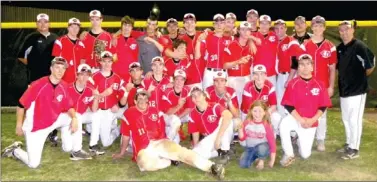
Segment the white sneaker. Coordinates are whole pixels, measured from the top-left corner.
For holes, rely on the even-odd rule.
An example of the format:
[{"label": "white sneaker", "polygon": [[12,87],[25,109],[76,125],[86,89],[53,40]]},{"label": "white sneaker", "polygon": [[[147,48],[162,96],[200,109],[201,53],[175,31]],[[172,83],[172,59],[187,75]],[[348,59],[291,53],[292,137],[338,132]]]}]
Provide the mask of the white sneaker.
[{"label": "white sneaker", "polygon": [[2,157],[14,157],[13,152],[16,149],[21,147],[22,146],[22,142],[18,141],[15,142],[9,146],[5,148],[2,152]]}]

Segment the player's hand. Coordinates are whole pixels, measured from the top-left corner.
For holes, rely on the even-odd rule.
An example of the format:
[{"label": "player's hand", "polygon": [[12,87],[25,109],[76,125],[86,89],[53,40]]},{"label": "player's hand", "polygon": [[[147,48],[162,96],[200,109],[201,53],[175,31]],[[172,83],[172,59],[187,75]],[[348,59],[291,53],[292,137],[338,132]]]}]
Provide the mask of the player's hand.
[{"label": "player's hand", "polygon": [[93,91],[93,96],[98,99],[100,98],[100,94],[97,88],[94,90]]},{"label": "player's hand", "polygon": [[221,140],[218,138],[216,138],[215,143],[215,150],[216,150],[220,149],[221,145]]},{"label": "player's hand", "polygon": [[203,31],[207,33],[213,31],[209,28],[207,28]]},{"label": "player's hand", "polygon": [[114,154],[113,153],[112,158],[115,160],[124,158],[124,154],[118,153]]},{"label": "player's hand", "polygon": [[334,88],[330,87],[326,90],[328,90],[328,93],[329,97],[332,97],[334,93]]},{"label": "player's hand", "polygon": [[231,95],[227,92],[226,94],[225,92],[224,99],[227,103],[230,102],[231,102]]},{"label": "player's hand", "polygon": [[20,126],[16,126],[16,135],[19,136],[23,136],[24,134],[22,129],[22,125]]},{"label": "player's hand", "polygon": [[159,38],[163,35],[162,34],[160,31],[156,31],[156,37]]},{"label": "player's hand", "polygon": [[153,73],[154,72],[150,71],[146,73],[145,76],[146,79],[150,79],[152,77]]},{"label": "player's hand", "polygon": [[183,106],[185,104],[186,100],[186,98],[180,98],[178,102],[179,107],[180,106]]},{"label": "player's hand", "polygon": [[148,91],[149,93],[153,92],[156,88],[155,86],[151,84],[148,89]]},{"label": "player's hand", "polygon": [[197,41],[201,42],[202,41],[206,39],[208,35],[208,33],[209,32],[205,31],[204,32],[200,34]]},{"label": "player's hand", "polygon": [[133,87],[134,89],[134,84],[129,82],[128,84],[127,82],[126,89],[128,93]]},{"label": "player's hand", "polygon": [[182,52],[174,51],[173,54],[173,58],[178,59],[183,59],[187,57],[187,56],[186,52]]},{"label": "player's hand", "polygon": [[311,119],[309,118],[305,118],[304,116],[303,120],[303,124],[302,122],[301,126],[306,129],[310,127],[311,127],[312,123],[311,124]]},{"label": "player's hand", "polygon": [[238,63],[239,64],[244,64],[248,63],[251,57],[250,55],[246,55],[248,56],[241,57],[241,58]]},{"label": "player's hand", "polygon": [[186,34],[186,30],[183,28],[179,28],[178,33],[182,35]]},{"label": "player's hand", "polygon": [[144,39],[145,42],[149,43],[153,43],[155,40],[152,38],[148,36],[147,35]]},{"label": "player's hand", "polygon": [[117,113],[119,109],[119,106],[117,104],[115,105],[111,108],[111,112],[113,113]]},{"label": "player's hand", "polygon": [[82,40],[86,37],[86,36],[88,33],[88,31],[84,31],[80,34],[79,39]]},{"label": "player's hand", "polygon": [[173,86],[173,83],[168,83],[166,86],[166,88],[173,88],[174,84]]},{"label": "player's hand", "polygon": [[268,164],[270,168],[273,168],[274,164],[274,161],[272,160],[270,160]]},{"label": "player's hand", "polygon": [[74,117],[73,119],[72,117],[71,124],[70,128],[72,133],[75,133],[78,129],[78,122],[76,117]]}]

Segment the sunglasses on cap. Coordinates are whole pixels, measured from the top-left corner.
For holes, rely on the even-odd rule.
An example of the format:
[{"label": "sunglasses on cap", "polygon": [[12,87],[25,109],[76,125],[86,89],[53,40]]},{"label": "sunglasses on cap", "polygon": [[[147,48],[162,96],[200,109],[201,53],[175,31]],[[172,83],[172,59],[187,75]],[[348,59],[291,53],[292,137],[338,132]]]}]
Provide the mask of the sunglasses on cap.
[{"label": "sunglasses on cap", "polygon": [[167,20],[167,24],[173,23],[176,24],[178,23],[176,19],[172,18],[171,18]]},{"label": "sunglasses on cap", "polygon": [[91,73],[91,70],[87,68],[83,67],[85,68],[83,68],[78,72],[80,73],[87,72]]},{"label": "sunglasses on cap", "polygon": [[108,54],[110,53],[106,53],[101,57],[104,58],[112,58],[112,55]]},{"label": "sunglasses on cap", "polygon": [[55,57],[53,61],[56,62],[62,62],[66,63],[67,62],[66,59],[65,59],[61,57],[56,57],[56,59]]},{"label": "sunglasses on cap", "polygon": [[184,19],[196,19],[194,18],[196,17],[191,14],[186,14],[184,17]]},{"label": "sunglasses on cap", "polygon": [[312,57],[311,56],[307,54],[302,54],[304,55],[299,56],[298,60],[304,60],[308,59],[312,60]]}]

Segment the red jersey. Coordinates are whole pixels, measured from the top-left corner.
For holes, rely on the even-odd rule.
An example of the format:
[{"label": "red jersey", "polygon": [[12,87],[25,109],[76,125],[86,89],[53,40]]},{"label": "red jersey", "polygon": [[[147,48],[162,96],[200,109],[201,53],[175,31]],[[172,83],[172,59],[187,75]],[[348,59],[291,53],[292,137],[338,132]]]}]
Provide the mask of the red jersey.
[{"label": "red jersey", "polygon": [[309,40],[303,43],[306,53],[310,54],[312,57],[314,62],[313,69],[314,67],[313,73],[313,77],[318,78],[316,79],[324,83],[325,88],[329,88],[329,65],[336,64],[337,62],[337,55],[336,48],[333,44],[333,43],[326,39],[319,46],[310,39]]},{"label": "red jersey", "polygon": [[86,112],[88,108],[91,109],[91,106],[94,98],[93,93],[94,88],[92,86],[86,85],[83,91],[79,92],[76,87],[75,84],[75,82],[69,84],[68,87],[69,96],[71,97],[73,104],[74,102],[74,107],[77,113],[82,114]]},{"label": "red jersey", "polygon": [[228,75],[233,77],[244,76],[248,76],[252,73],[250,73],[250,68],[252,64],[254,57],[254,53],[251,51],[248,43],[244,46],[240,45],[239,40],[234,40],[236,41],[231,42],[229,46],[225,49],[224,53],[224,57],[223,61],[224,61],[223,65],[228,62],[232,62],[241,59],[242,57],[250,55],[251,57],[250,61],[249,62],[245,64],[241,64],[229,69],[227,69]]},{"label": "red jersey", "polygon": [[73,83],[76,79],[77,72],[77,68],[81,61],[81,59],[85,59],[85,53],[84,55],[85,47],[82,41],[78,40],[77,39],[74,43],[66,34],[55,41],[52,52],[52,56],[59,57],[57,56],[62,57],[67,60],[68,64],[68,68],[66,70],[62,79],[68,83]]},{"label": "red jersey", "polygon": [[[227,104],[224,98],[224,96],[220,97],[216,94],[215,90],[215,86],[211,85],[213,86],[207,87],[207,89],[206,90],[210,97],[209,103],[210,102],[217,103],[221,105],[222,107],[227,108],[228,108]],[[236,93],[234,89],[226,86],[226,93],[230,95],[232,103],[235,108],[238,108],[239,106],[239,105]]]},{"label": "red jersey", "polygon": [[179,95],[176,94],[173,88],[169,88],[167,89],[162,97],[162,103],[163,101],[162,110],[163,112],[167,112],[170,108],[177,106],[180,98],[186,98],[186,101],[184,105],[175,115],[179,115],[183,113],[185,109],[189,108],[193,108],[194,106],[191,99],[189,95],[190,88],[188,86],[184,86],[184,87]]},{"label": "red jersey", "polygon": [[132,140],[133,154],[133,160],[136,161],[137,156],[139,152],[144,149],[148,146],[150,141],[155,140],[166,139],[165,125],[165,121],[162,115],[156,108],[148,107],[146,111],[141,112],[135,107],[131,107],[124,112],[124,116],[122,120],[123,126],[121,130],[122,135],[126,136],[130,136]]},{"label": "red jersey", "polygon": [[256,45],[257,49],[257,50],[254,61],[254,65],[261,64],[265,66],[267,70],[267,75],[268,77],[273,76],[277,74],[277,56],[278,38],[274,32],[270,31],[266,36],[259,32],[253,33],[253,35],[261,40],[261,45]]},{"label": "red jersey", "polygon": [[95,87],[98,87],[99,94],[103,92],[107,89],[111,87],[113,90],[112,94],[107,96],[106,97],[99,100],[99,109],[106,110],[111,108],[115,105],[117,105],[121,97],[123,97],[124,91],[121,89],[122,85],[123,87],[121,78],[116,73],[112,72],[110,76],[106,77],[100,72],[102,71],[97,71],[99,72],[94,73],[92,77],[93,77]]},{"label": "red jersey", "polygon": [[54,86],[49,79],[49,76],[45,76],[31,83],[30,87],[25,91],[19,101],[26,110],[31,111],[33,119],[32,132],[47,128],[53,124],[58,118],[61,113],[66,112],[71,108],[73,108],[73,103],[68,91],[68,87],[66,83],[62,80],[58,85]]},{"label": "red jersey", "polygon": [[128,94],[127,101],[128,108],[133,107],[131,106],[135,106],[134,99],[135,96],[137,92],[137,89],[141,88],[145,88],[145,85],[144,87],[143,83],[139,84],[134,84],[134,88],[131,89]]},{"label": "red jersey", "polygon": [[[315,78],[313,78],[308,81],[306,81],[299,77],[296,77],[289,82],[287,86],[282,100],[281,105],[288,106],[293,106],[298,113],[301,117],[312,118],[317,112],[321,107],[331,107],[331,101],[327,89],[322,82],[319,81]],[[317,120],[311,127],[318,127],[318,122]]]},{"label": "red jersey", "polygon": [[209,33],[206,39],[202,41],[202,49],[203,47],[205,54],[203,59],[207,61],[206,66],[208,68],[212,68],[223,69],[222,61],[225,49],[230,43],[231,39],[231,37],[218,37],[213,34]]},{"label": "red jersey", "polygon": [[278,42],[277,57],[278,55],[278,72],[281,73],[285,72],[289,73],[291,69],[291,62],[292,62],[291,58],[292,56],[296,56],[303,52],[301,48],[300,49],[299,44],[293,37],[289,36],[286,36],[284,39]]},{"label": "red jersey", "polygon": [[130,76],[128,68],[131,63],[134,62],[138,62],[138,58],[139,48],[137,43],[136,38],[135,38],[131,36],[127,38],[121,35],[122,36],[119,36],[117,40],[117,44],[115,53],[116,53],[118,60],[114,62],[112,66],[112,70],[116,73],[124,80],[128,80]]},{"label": "red jersey", "polygon": [[209,103],[209,104],[207,108],[204,112],[197,111],[199,110],[196,108],[192,110],[189,116],[189,119],[188,130],[190,134],[193,133],[198,132],[202,134],[207,135],[211,134],[218,127],[222,112],[226,109],[219,104],[211,103]]},{"label": "red jersey", "polygon": [[165,61],[165,68],[164,72],[168,77],[172,77],[174,76],[174,72],[176,69],[180,69],[185,71],[186,73],[188,67],[191,66],[191,61],[187,58],[181,60],[177,60],[177,62],[172,58],[166,58]]},{"label": "red jersey", "polygon": [[85,51],[86,63],[93,68],[99,68],[100,66],[99,62],[100,58],[99,56],[95,55],[95,48],[94,50],[95,42],[98,41],[102,41],[105,45],[105,50],[113,53],[114,52],[113,50],[112,43],[111,45],[112,38],[111,34],[106,31],[103,31],[95,37],[89,32],[86,35],[82,40],[85,46]]},{"label": "red jersey", "polygon": [[162,102],[161,104],[162,98],[162,97],[167,89],[167,85],[171,82],[170,77],[164,76],[163,77],[161,81],[156,81],[153,76],[151,78],[143,80],[143,85],[147,91],[152,84],[155,88],[153,92],[152,90],[149,100],[149,106],[151,107],[155,107],[159,112],[162,108],[161,109]]},{"label": "red jersey", "polygon": [[269,106],[276,105],[277,103],[275,88],[269,80],[265,80],[265,82],[263,87],[259,92],[257,89],[255,85],[254,81],[249,81],[245,86],[243,92],[242,98],[241,111],[244,113],[248,113],[249,110],[251,105],[252,105],[255,100],[261,100],[267,103]]}]

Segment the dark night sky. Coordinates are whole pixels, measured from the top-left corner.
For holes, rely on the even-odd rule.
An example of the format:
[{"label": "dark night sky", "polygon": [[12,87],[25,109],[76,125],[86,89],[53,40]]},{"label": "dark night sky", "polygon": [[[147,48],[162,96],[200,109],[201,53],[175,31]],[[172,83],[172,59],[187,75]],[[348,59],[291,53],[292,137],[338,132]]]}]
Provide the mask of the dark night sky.
[{"label": "dark night sky", "polygon": [[[337,1],[328,2],[324,1],[296,2],[292,1],[288,2],[276,1],[234,1],[222,2],[208,1],[204,2],[194,1],[175,2],[159,1],[157,3],[161,10],[161,14],[160,19],[165,20],[171,17],[181,20],[184,13],[190,12],[195,14],[199,20],[211,20],[214,14],[219,13],[225,13],[232,11],[237,15],[239,20],[245,19],[245,15],[248,10],[253,8],[259,11],[259,14],[266,14],[270,15],[272,19],[276,19],[281,18],[287,20],[293,20],[297,15],[302,15],[310,19],[316,15],[320,15],[324,17],[328,20],[343,20],[347,19],[366,20],[377,20],[376,12],[377,8],[377,2],[356,2],[347,1],[343,2]],[[153,1],[96,1],[77,1],[65,2],[61,1],[17,2],[16,1],[10,2],[2,2],[3,5],[9,5],[29,7],[48,8],[86,12],[95,9],[99,10],[106,15],[123,16],[127,14],[137,19],[145,19],[148,15],[154,3]],[[121,6],[125,10],[119,10]]]}]

